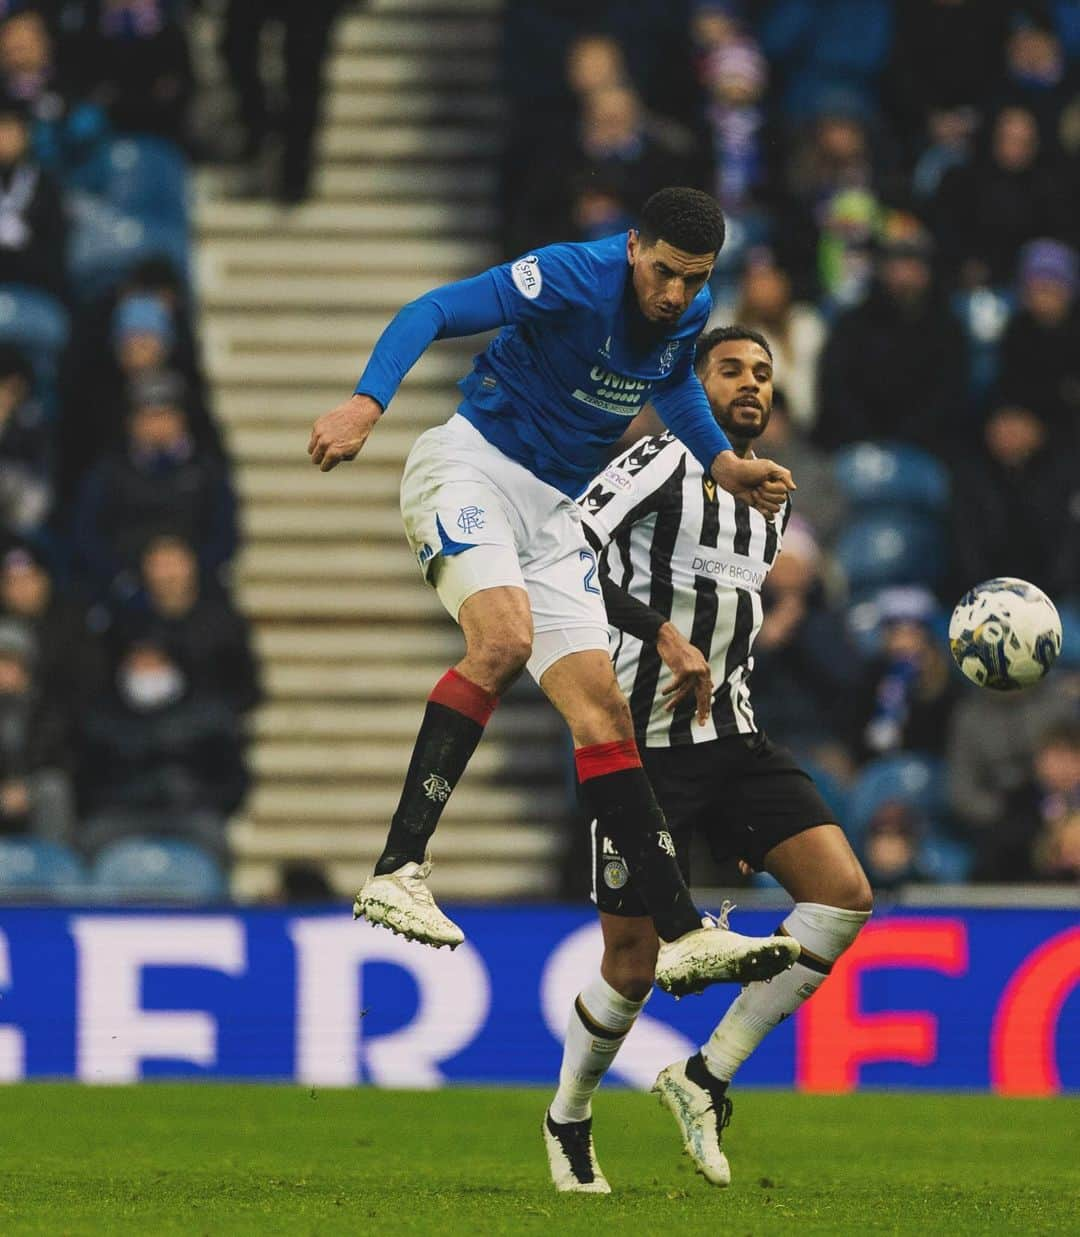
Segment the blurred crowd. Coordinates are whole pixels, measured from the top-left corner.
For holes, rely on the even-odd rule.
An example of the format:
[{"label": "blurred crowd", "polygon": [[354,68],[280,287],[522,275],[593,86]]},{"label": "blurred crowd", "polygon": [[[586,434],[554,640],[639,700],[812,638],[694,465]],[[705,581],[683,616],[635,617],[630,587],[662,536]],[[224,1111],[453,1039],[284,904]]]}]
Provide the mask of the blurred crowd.
[{"label": "blurred crowd", "polygon": [[261,695],[248,627],[231,600],[229,571],[240,535],[231,472],[202,369],[190,298],[188,195],[192,77],[182,4],[161,0],[0,0],[0,836],[38,838],[41,863],[118,873],[145,838],[165,839],[221,879],[227,859],[225,822],[247,790],[246,719]]},{"label": "blurred crowd", "polygon": [[[785,547],[764,588],[765,621],[755,649],[753,688],[758,719],[813,769],[850,831],[878,888],[935,880],[1080,880],[1080,165],[1080,2],[1072,0],[646,0],[630,5],[593,0],[521,0],[508,8],[503,68],[511,112],[501,195],[507,256],[557,240],[593,239],[631,226],[643,200],[664,184],[690,184],[712,191],[724,206],[729,234],[713,279],[714,324],[737,322],[764,331],[775,353],[777,400],[761,451],[791,466],[800,485]],[[962,591],[999,574],[1029,579],[1053,597],[1064,618],[1066,647],[1056,670],[1034,690],[998,695],[969,686],[952,667],[945,638],[948,614]]]}]

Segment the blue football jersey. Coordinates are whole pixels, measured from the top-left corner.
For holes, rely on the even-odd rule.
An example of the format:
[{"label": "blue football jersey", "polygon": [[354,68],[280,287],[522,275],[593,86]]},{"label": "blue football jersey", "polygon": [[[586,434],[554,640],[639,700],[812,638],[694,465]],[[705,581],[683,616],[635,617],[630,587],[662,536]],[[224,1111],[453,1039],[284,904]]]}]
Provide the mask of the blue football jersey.
[{"label": "blue football jersey", "polygon": [[626,255],[626,233],[595,242],[552,245],[471,278],[433,290],[403,308],[381,335],[356,389],[386,408],[404,375],[433,340],[504,328],[474,360],[473,372],[460,383],[464,398],[458,410],[499,450],[569,496],[576,497],[606,461],[631,419],[651,400],[669,428],[679,436],[707,470],[718,453],[731,446],[713,417],[706,395],[693,370],[694,343],[709,315],[712,300],[706,287],[699,292],[679,322],[665,335],[657,334],[648,353],[630,351],[626,293],[630,270]]},{"label": "blue football jersey", "polygon": [[624,295],[629,273],[625,232],[596,242],[556,244],[490,271],[508,324],[475,359],[473,372],[459,384],[465,397],[458,410],[501,451],[559,489],[576,496],[608,458],[612,446],[661,385],[682,383],[690,373],[695,341],[709,317],[712,301],[707,287],[702,289],[671,333],[645,355],[629,353]]}]

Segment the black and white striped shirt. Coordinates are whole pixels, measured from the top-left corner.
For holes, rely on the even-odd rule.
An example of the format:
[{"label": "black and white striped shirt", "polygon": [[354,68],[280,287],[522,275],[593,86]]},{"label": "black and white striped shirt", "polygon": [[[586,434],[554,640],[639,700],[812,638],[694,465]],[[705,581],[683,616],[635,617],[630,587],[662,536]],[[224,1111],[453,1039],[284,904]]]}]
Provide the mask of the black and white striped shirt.
[{"label": "black and white striped shirt", "polygon": [[670,433],[640,440],[593,481],[580,500],[584,529],[595,550],[606,555],[606,569],[617,586],[673,623],[710,662],[714,686],[712,717],[704,727],[694,723],[695,701],[692,693],[671,713],[665,712],[662,688],[668,677],[653,643],[611,627],[611,656],[619,682],[631,705],[636,735],[648,746],[684,745],[757,730],[747,684],[753,665],[751,649],[762,622],[761,586],[779,551],[791,509],[790,500],[778,516],[767,518],[716,486],[687,448]]}]

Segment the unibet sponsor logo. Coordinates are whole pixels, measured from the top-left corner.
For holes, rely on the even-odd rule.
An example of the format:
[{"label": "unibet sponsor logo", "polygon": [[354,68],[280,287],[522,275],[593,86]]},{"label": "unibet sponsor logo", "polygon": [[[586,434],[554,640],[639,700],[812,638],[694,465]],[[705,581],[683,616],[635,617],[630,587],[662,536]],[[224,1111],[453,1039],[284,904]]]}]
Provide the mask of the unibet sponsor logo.
[{"label": "unibet sponsor logo", "polygon": [[647,400],[654,384],[610,371],[601,366],[593,366],[589,373],[590,380],[597,385],[593,391],[587,392],[577,388],[573,393],[574,398],[600,409],[626,416],[635,416]]},{"label": "unibet sponsor logo", "polygon": [[539,258],[535,255],[531,255],[514,263],[510,270],[513,283],[520,293],[527,299],[535,299],[539,296],[542,289],[542,276],[539,266]]}]

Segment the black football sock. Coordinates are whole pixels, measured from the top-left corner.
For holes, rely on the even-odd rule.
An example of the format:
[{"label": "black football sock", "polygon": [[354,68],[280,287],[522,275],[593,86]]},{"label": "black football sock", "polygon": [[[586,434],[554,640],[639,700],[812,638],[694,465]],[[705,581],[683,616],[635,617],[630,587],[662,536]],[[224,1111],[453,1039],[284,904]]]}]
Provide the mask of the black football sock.
[{"label": "black football sock", "polygon": [[672,841],[633,739],[578,748],[574,755],[584,804],[602,831],[611,837],[625,861],[660,936],[666,942],[702,927],[702,917],[694,904],[677,863]]},{"label": "black football sock", "polygon": [[428,842],[435,830],[444,808],[481,738],[498,699],[451,668],[430,695],[413,751],[398,807],[393,816],[385,848],[375,867],[376,876],[392,872],[409,862],[423,863]]}]

